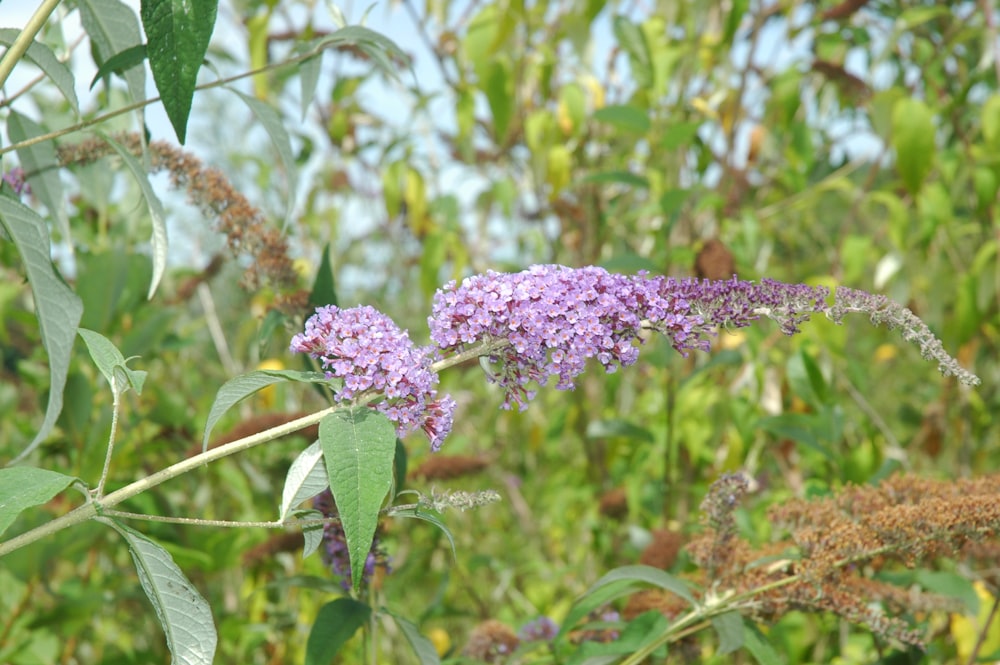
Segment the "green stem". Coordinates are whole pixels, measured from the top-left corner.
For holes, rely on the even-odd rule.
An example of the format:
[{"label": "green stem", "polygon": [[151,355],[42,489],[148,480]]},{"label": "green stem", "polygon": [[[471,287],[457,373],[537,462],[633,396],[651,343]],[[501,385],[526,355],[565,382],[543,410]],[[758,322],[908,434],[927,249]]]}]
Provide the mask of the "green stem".
[{"label": "green stem", "polygon": [[51,14],[59,4],[60,0],[44,0],[29,20],[23,29],[0,60],[0,89],[4,85],[16,64],[25,53],[34,40],[35,36],[39,33]]},{"label": "green stem", "polygon": [[286,435],[316,423],[343,406],[331,407],[250,436],[226,444],[181,461],[162,470],[132,483],[99,499],[95,499],[49,522],[0,544],[0,557],[65,528],[94,518],[102,509],[111,507],[200,466]]}]

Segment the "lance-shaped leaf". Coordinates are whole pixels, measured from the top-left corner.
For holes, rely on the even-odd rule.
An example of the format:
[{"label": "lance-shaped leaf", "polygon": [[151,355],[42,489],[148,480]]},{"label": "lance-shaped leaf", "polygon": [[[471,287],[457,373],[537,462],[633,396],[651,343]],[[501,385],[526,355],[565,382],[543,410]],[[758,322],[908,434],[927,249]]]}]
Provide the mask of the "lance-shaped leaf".
[{"label": "lance-shaped leaf", "polygon": [[347,410],[338,411],[324,418],[319,425],[319,437],[328,474],[330,487],[337,505],[348,548],[354,589],[361,583],[365,562],[374,539],[380,509],[392,483],[396,437],[394,425],[384,415],[365,406]]},{"label": "lance-shaped leaf", "polygon": [[147,54],[154,79],[166,111],[180,143],[185,143],[186,128],[198,73],[207,50],[217,16],[217,0],[142,0],[140,13],[147,38]]},{"label": "lance-shaped leaf", "polygon": [[[118,0],[78,0],[77,5],[81,13],[81,23],[93,43],[99,60],[98,67],[113,56],[142,43],[139,21],[132,9]],[[145,100],[145,69],[139,65],[124,71],[123,75],[134,101]]]},{"label": "lance-shaped leaf", "polygon": [[0,470],[0,536],[11,525],[19,513],[28,508],[46,503],[73,483],[76,478],[45,469],[30,467],[14,467]]},{"label": "lance-shaped leaf", "polygon": [[211,665],[217,645],[217,634],[210,608],[206,600],[186,577],[166,550],[142,534],[129,527],[114,520],[102,520],[119,532],[127,541],[142,587],[154,608],[165,634],[168,647],[172,655],[172,663],[176,665]]},{"label": "lance-shaped leaf", "polygon": [[357,631],[369,621],[372,611],[368,605],[348,597],[341,597],[323,606],[318,613],[307,641],[305,661],[306,665],[326,665],[331,663],[340,649]]},{"label": "lance-shaped leaf", "polygon": [[318,441],[310,445],[298,455],[289,468],[283,490],[279,516],[280,521],[286,520],[293,510],[304,501],[315,496],[328,487],[329,481],[325,466],[323,462],[323,453]]},{"label": "lance-shaped leaf", "polygon": [[[67,241],[70,237],[70,226],[63,204],[64,198],[62,185],[59,175],[59,166],[54,145],[51,141],[47,141],[17,149],[18,156],[25,173],[27,183],[31,186],[32,193],[48,210],[49,214],[57,220],[60,232]],[[7,120],[7,131],[10,139],[14,144],[45,133],[42,127],[29,118],[12,110]]]},{"label": "lance-shaped leaf", "polygon": [[43,441],[51,431],[63,406],[63,396],[73,344],[83,310],[82,302],[66,285],[56,271],[50,257],[50,239],[45,221],[24,204],[7,197],[0,197],[0,223],[14,243],[22,259],[32,291],[43,344],[49,356],[50,387],[47,407],[43,422],[31,443],[13,461],[23,459]]},{"label": "lance-shaped leaf", "polygon": [[[55,54],[48,46],[37,41],[33,41],[28,47],[24,57],[42,70],[49,78],[70,104],[75,112],[79,113],[78,101],[75,89],[75,81],[71,70]],[[14,28],[0,28],[0,43],[8,47],[13,44],[22,31]]]},{"label": "lance-shaped leaf", "polygon": [[147,204],[152,222],[152,232],[151,243],[153,267],[152,277],[147,297],[151,299],[165,271],[168,245],[165,216],[164,210],[161,202],[150,184],[147,173],[140,162],[122,145],[108,136],[101,136],[119,155],[136,180]]},{"label": "lance-shaped leaf", "polygon": [[203,450],[207,447],[210,434],[214,426],[223,415],[234,405],[246,397],[263,388],[276,383],[288,381],[323,383],[337,383],[327,378],[323,373],[288,370],[258,370],[230,379],[219,390],[208,417],[203,438]]},{"label": "lance-shaped leaf", "polygon": [[114,393],[121,394],[131,387],[140,395],[147,373],[141,370],[133,370],[127,367],[127,361],[121,353],[110,340],[96,332],[83,328],[77,331],[86,344],[93,360],[110,385]]}]

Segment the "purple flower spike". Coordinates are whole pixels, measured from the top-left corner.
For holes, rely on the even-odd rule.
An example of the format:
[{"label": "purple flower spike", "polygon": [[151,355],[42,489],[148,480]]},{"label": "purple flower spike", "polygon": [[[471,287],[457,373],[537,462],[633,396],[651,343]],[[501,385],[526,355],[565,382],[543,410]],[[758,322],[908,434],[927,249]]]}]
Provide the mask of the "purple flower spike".
[{"label": "purple flower spike", "polygon": [[15,167],[2,174],[2,180],[12,188],[15,194],[19,196],[23,194],[31,194],[31,189],[25,179],[25,173],[21,167]]},{"label": "purple flower spike", "polygon": [[415,347],[407,332],[400,329],[389,317],[368,306],[344,309],[334,306],[318,307],[316,313],[306,321],[305,332],[293,336],[291,351],[306,353],[320,361],[329,378],[343,378],[343,387],[336,395],[336,402],[348,401],[369,390],[385,396],[375,407],[397,425],[397,436],[403,437],[419,428],[426,432],[431,441],[432,450],[438,450],[451,429],[455,403],[450,396],[438,397],[435,388],[439,377],[429,369],[432,349]]},{"label": "purple flower spike", "polygon": [[925,356],[938,360],[943,371],[971,384],[979,380],[960,368],[918,318],[886,299],[847,289],[838,289],[834,305],[827,304],[829,289],[764,279],[759,283],[734,279],[720,281],[612,274],[596,266],[574,269],[556,265],[539,265],[515,274],[490,272],[465,279],[460,285],[450,282],[437,292],[429,322],[432,339],[444,353],[460,353],[481,344],[489,381],[498,383],[505,391],[504,409],[515,403],[523,410],[534,395],[529,384],[544,385],[550,377],[557,377],[557,389],[573,389],[575,377],[583,371],[587,359],[596,358],[609,373],[635,362],[639,351],[634,343],[642,330],[655,330],[667,336],[678,353],[707,349],[718,328],[742,328],[763,317],[774,319],[786,335],[793,335],[813,313],[823,313],[838,322],[849,311],[867,311],[874,322],[902,328],[905,340],[918,342]]}]

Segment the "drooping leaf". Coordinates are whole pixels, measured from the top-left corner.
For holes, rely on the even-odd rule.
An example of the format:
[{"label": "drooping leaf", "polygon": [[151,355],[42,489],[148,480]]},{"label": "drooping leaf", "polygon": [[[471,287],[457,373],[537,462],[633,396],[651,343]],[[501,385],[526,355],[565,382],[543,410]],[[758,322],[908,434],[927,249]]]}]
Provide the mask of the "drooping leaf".
[{"label": "drooping leaf", "polygon": [[85,342],[92,358],[99,369],[109,383],[113,392],[120,394],[126,391],[130,387],[135,390],[140,395],[147,373],[141,370],[133,370],[127,367],[127,361],[121,353],[110,340],[96,332],[83,328],[79,328],[78,333]]},{"label": "drooping leaf", "polygon": [[341,648],[357,631],[369,621],[372,611],[368,605],[348,597],[340,597],[320,608],[309,635],[306,647],[305,665],[329,665]]},{"label": "drooping leaf", "polygon": [[607,184],[622,184],[638,188],[647,189],[650,185],[648,178],[625,170],[610,170],[590,174],[581,179],[579,182],[584,183]]},{"label": "drooping leaf", "polygon": [[[57,88],[69,102],[75,113],[79,113],[78,101],[76,93],[74,76],[68,66],[61,62],[48,46],[34,40],[28,47],[24,57],[42,70],[52,81]],[[11,46],[22,31],[14,28],[0,28],[0,45]]]},{"label": "drooping leaf", "polygon": [[0,536],[4,533],[22,511],[31,507],[44,504],[63,491],[78,479],[49,470],[32,467],[13,467],[0,469]]},{"label": "drooping leaf", "polygon": [[[138,18],[133,10],[118,0],[79,0],[77,4],[81,13],[81,22],[92,42],[100,60],[97,64],[99,67],[110,58],[142,43],[141,33]],[[146,98],[145,87],[145,69],[139,65],[123,71],[123,75],[133,101],[140,101]]]},{"label": "drooping leaf", "polygon": [[319,437],[329,478],[330,487],[337,505],[348,548],[354,589],[361,583],[365,562],[374,539],[380,509],[392,483],[393,463],[396,441],[395,428],[386,416],[365,406],[334,412],[320,422]]},{"label": "drooping leaf", "polygon": [[441,661],[432,641],[423,635],[415,624],[404,618],[391,613],[388,613],[393,619],[408,642],[421,665],[439,665]]},{"label": "drooping leaf", "polygon": [[318,441],[310,445],[298,455],[291,465],[286,476],[279,513],[279,520],[285,521],[293,510],[304,501],[315,496],[327,488],[329,482],[325,466],[323,462],[323,453]]},{"label": "drooping leaf", "polygon": [[186,127],[196,83],[197,75],[206,53],[216,20],[218,0],[199,0],[192,2],[184,0],[141,0],[141,19],[148,41],[147,50],[152,74],[166,111],[181,144],[185,143]]},{"label": "drooping leaf", "polygon": [[305,122],[309,107],[312,103],[314,99],[323,60],[322,54],[318,54],[301,62],[298,67],[298,71],[300,82],[300,98],[301,120]]},{"label": "drooping leaf", "polygon": [[717,653],[723,655],[731,653],[741,648],[744,644],[744,630],[742,616],[737,611],[731,611],[712,617],[711,623],[719,639]]},{"label": "drooping leaf", "polygon": [[150,184],[147,173],[140,162],[123,146],[105,134],[104,139],[118,154],[134,177],[146,202],[152,223],[151,248],[153,271],[151,281],[147,295],[148,300],[152,298],[165,271],[168,246],[166,226],[166,215],[160,200]]},{"label": "drooping leaf", "polygon": [[[57,220],[60,231],[67,241],[70,237],[69,221],[65,210],[63,189],[59,174],[59,166],[53,142],[49,141],[40,143],[17,149],[18,158],[25,172],[26,180],[31,187],[32,194],[47,208],[49,213]],[[9,139],[14,143],[45,134],[43,128],[27,117],[12,110],[7,119],[7,130]]]},{"label": "drooping leaf", "polygon": [[510,73],[510,67],[505,59],[495,59],[486,70],[486,79],[480,84],[486,96],[493,118],[494,139],[498,142],[503,144],[514,112],[515,97],[513,93],[513,83]]},{"label": "drooping leaf", "polygon": [[[304,560],[317,550],[322,543],[324,528],[322,524],[303,525],[302,531],[304,542],[302,554],[302,559]],[[292,513],[298,520],[304,520],[323,519],[324,515],[319,510],[297,510]]]},{"label": "drooping leaf", "polygon": [[244,94],[233,88],[228,88],[246,104],[268,134],[281,162],[287,181],[287,193],[285,225],[289,224],[294,209],[295,199],[298,183],[298,171],[292,151],[290,138],[278,112],[267,104],[253,97]]},{"label": "drooping leaf", "polygon": [[935,151],[935,126],[932,112],[926,104],[920,100],[908,97],[897,100],[892,113],[892,145],[896,152],[896,166],[904,185],[911,194],[917,194],[934,163]]},{"label": "drooping leaf", "polygon": [[331,382],[323,373],[291,370],[258,370],[230,379],[220,388],[207,418],[203,440],[203,450],[207,447],[211,430],[221,417],[235,404],[262,388],[284,381],[291,381],[313,383],[324,383]]},{"label": "drooping leaf", "polygon": [[400,68],[398,63],[406,63],[407,67],[412,67],[411,59],[394,41],[379,33],[363,26],[353,25],[340,28],[331,34],[318,40],[316,45],[317,49],[327,48],[333,46],[353,46],[370,58],[379,68],[383,73],[397,79]]},{"label": "drooping leaf", "polygon": [[49,435],[62,409],[64,389],[77,328],[83,311],[81,301],[66,285],[56,271],[51,260],[48,230],[44,220],[28,207],[8,197],[0,197],[0,222],[15,245],[22,259],[31,286],[43,344],[48,354],[50,381],[48,402],[43,422],[31,443],[12,462],[19,461],[28,455]]},{"label": "drooping leaf", "polygon": [[165,634],[168,647],[172,655],[172,663],[179,665],[210,665],[213,661],[218,639],[210,607],[202,595],[186,577],[165,549],[144,535],[115,520],[102,520],[120,533],[126,539],[142,587],[154,608]]},{"label": "drooping leaf", "polygon": [[994,93],[984,103],[981,110],[981,124],[983,136],[988,147],[993,150],[1000,149],[1000,94]]}]

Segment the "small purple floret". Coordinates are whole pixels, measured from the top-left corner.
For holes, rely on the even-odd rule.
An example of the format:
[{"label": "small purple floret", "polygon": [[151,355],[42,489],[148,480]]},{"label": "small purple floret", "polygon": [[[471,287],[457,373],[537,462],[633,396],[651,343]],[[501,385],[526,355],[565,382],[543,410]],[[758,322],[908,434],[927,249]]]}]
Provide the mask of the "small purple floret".
[{"label": "small purple floret", "polygon": [[403,437],[419,428],[427,434],[435,451],[439,449],[452,427],[455,401],[449,396],[438,397],[435,387],[439,378],[430,368],[432,348],[416,348],[406,331],[400,329],[389,317],[368,306],[342,309],[333,305],[317,308],[316,313],[307,320],[304,332],[294,336],[290,347],[292,351],[306,353],[320,361],[328,377],[343,379],[343,387],[336,395],[336,402],[348,401],[369,390],[385,397],[374,407],[396,424],[397,435]]}]

